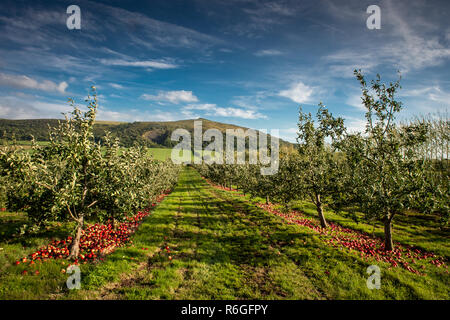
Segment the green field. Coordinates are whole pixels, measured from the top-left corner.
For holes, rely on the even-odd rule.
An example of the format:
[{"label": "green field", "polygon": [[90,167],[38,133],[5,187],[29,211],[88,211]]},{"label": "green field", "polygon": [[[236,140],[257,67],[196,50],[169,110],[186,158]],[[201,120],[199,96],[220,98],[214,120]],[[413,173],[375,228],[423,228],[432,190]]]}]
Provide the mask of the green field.
[{"label": "green field", "polygon": [[[157,160],[161,160],[163,161],[167,159],[170,159],[172,150],[171,148],[148,148],[148,155],[150,155]],[[27,141],[23,140],[25,141],[18,141],[17,140],[16,145],[25,149],[29,149],[31,147],[32,143],[31,141]],[[48,145],[51,142],[45,141],[36,141],[37,145],[42,146]]]},{"label": "green field", "polygon": [[[284,220],[255,206],[256,199],[251,200],[231,192],[210,187],[192,168],[184,168],[174,191],[161,202],[151,216],[145,219],[133,238],[133,244],[118,249],[107,257],[103,262],[81,265],[82,279],[81,290],[68,290],[65,286],[67,275],[61,272],[67,265],[67,261],[57,260],[26,266],[22,264],[15,266],[14,262],[54,238],[64,238],[72,225],[54,223],[49,228],[34,236],[18,237],[11,236],[19,226],[27,220],[25,215],[17,213],[0,213],[0,299],[449,299],[449,278],[444,269],[431,266],[427,269],[427,276],[418,276],[400,268],[387,269],[382,263],[381,290],[369,290],[366,285],[367,276],[366,269],[372,263],[346,251],[342,251],[326,245],[318,234],[305,227],[287,224]],[[417,236],[415,228],[400,228],[400,241],[414,242]],[[447,238],[436,232],[432,241],[436,242],[440,252],[448,257]],[[341,219],[340,224],[351,224],[350,220]],[[418,239],[419,244],[426,246],[423,239]],[[21,274],[26,268],[28,275]],[[369,228],[359,223],[360,228]],[[33,274],[39,269],[39,275]]]},{"label": "green field", "polygon": [[[171,157],[172,152],[172,148],[148,148],[148,154],[158,160],[163,160],[170,159]],[[201,151],[197,151],[191,154],[191,161],[194,161],[195,158],[200,158],[200,155],[208,155],[213,158],[214,158],[214,152]]]},{"label": "green field", "polygon": [[[171,158],[172,148],[147,148],[148,152],[148,155],[151,155],[154,159],[163,161]],[[32,143],[31,141],[23,140],[19,141],[16,141],[16,145],[24,148],[27,149],[31,147]],[[196,154],[192,154],[191,159],[193,161],[195,157],[198,157],[203,154],[208,154],[206,151],[201,151],[199,152],[194,153]],[[36,141],[36,144],[40,146],[44,146],[49,144],[51,142],[47,141]],[[209,153],[209,155],[213,158],[214,158],[214,152]]]},{"label": "green field", "polygon": [[148,148],[148,154],[150,155],[157,160],[163,160],[170,159],[172,149],[166,148]]}]

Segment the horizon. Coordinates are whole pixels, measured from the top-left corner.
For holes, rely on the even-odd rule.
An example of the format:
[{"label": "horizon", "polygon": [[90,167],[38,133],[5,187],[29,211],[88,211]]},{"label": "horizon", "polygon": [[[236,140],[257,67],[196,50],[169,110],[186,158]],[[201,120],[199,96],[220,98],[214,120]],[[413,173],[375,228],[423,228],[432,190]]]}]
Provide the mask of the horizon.
[{"label": "horizon", "polygon": [[[139,123],[160,123],[164,124],[168,123],[181,122],[191,121],[195,123],[195,121],[206,121],[218,123],[218,124],[233,127],[238,127],[238,129],[256,130],[258,132],[265,129],[260,129],[252,128],[241,126],[231,123],[220,122],[212,120],[205,118],[200,117],[193,119],[186,119],[163,121],[164,120],[148,121],[122,121],[100,120],[95,119],[95,123],[103,124],[104,123],[112,125],[130,124]],[[45,118],[23,119],[12,119],[0,118],[0,120],[15,121],[30,121],[37,120],[41,121],[52,120],[63,120],[65,119],[51,118]],[[277,137],[281,141],[285,143],[289,143],[294,145],[298,143],[296,142],[288,141],[282,138],[277,135],[271,133],[273,132],[268,132],[267,135]],[[161,144],[160,148],[171,148]],[[230,128],[226,128],[226,130],[230,129],[231,130],[235,130]]]},{"label": "horizon", "polygon": [[[328,0],[316,1],[266,0],[199,1],[154,1],[147,3],[132,1],[78,1],[81,17],[79,30],[67,28],[69,1],[28,1],[19,3],[9,0],[0,3],[0,119],[54,119],[71,110],[66,98],[73,98],[81,108],[91,85],[97,88],[99,101],[98,120],[129,123],[189,120],[198,118],[250,128],[271,130],[279,129],[282,140],[295,142],[299,106],[315,115],[319,102],[323,102],[335,116],[341,116],[350,130],[363,130],[365,122],[359,83],[351,72],[360,68],[369,81],[379,73],[383,82],[396,81],[398,69],[402,77],[398,98],[405,106],[398,120],[406,120],[416,116],[447,112],[450,95],[450,28],[447,23],[450,6],[449,1],[349,1],[338,3]],[[366,11],[369,5],[379,5],[381,12],[381,29],[369,29],[365,24],[370,15]]]}]

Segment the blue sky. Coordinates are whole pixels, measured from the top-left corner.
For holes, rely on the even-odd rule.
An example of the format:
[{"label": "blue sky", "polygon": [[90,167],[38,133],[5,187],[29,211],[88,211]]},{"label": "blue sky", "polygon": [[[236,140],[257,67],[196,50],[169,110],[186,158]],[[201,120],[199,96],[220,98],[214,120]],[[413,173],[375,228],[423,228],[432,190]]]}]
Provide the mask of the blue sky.
[{"label": "blue sky", "polygon": [[[131,121],[155,121],[202,118],[259,129],[279,129],[281,138],[294,141],[299,107],[314,113],[318,103],[322,102],[336,115],[343,116],[352,130],[363,129],[364,111],[361,106],[359,85],[351,71],[360,67],[370,80],[379,72],[385,81],[395,81],[399,69],[402,75],[402,87],[399,96],[405,107],[401,117],[448,111],[450,96],[450,27],[448,21],[450,14],[450,1],[361,0],[347,1],[328,0],[264,1],[249,0],[133,1],[2,1],[0,5],[0,118],[17,119],[42,118],[58,118],[70,109],[66,101],[69,96],[82,105],[91,85],[97,86],[100,104],[98,118],[102,120]],[[69,30],[66,26],[66,8],[74,3],[81,8],[81,30]],[[370,30],[366,27],[367,7],[374,4],[381,8],[381,30]]]}]

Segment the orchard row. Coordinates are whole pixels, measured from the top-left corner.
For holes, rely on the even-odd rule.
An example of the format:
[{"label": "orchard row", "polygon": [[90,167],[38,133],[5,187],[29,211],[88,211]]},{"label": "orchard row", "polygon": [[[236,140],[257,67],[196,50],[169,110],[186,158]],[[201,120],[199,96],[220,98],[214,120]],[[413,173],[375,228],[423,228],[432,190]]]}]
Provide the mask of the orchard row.
[{"label": "orchard row", "polygon": [[347,129],[343,118],[335,118],[324,105],[320,104],[315,117],[300,108],[299,112],[297,145],[280,151],[277,175],[260,175],[262,164],[204,164],[196,166],[199,172],[214,183],[229,187],[236,186],[245,193],[275,201],[284,204],[287,210],[291,201],[304,200],[312,202],[316,208],[321,227],[325,229],[329,227],[324,211],[325,206],[339,213],[344,211],[356,217],[362,212],[364,220],[371,224],[375,221],[381,221],[384,225],[384,249],[389,251],[394,249],[392,225],[395,216],[409,210],[440,216],[443,225],[448,224],[449,212],[449,180],[448,155],[442,154],[448,148],[449,132],[449,121],[439,127],[445,129],[446,134],[440,134],[446,139],[440,139],[442,145],[437,152],[423,152],[436,143],[429,143],[437,135],[429,121],[413,121],[408,124],[401,124],[396,121],[396,116],[402,108],[402,104],[394,97],[400,81],[387,85],[381,82],[380,77],[368,84],[359,70],[355,70],[355,74],[362,88],[362,101],[366,108],[366,131],[361,133],[354,133]]},{"label": "orchard row", "polygon": [[[131,242],[130,237],[134,233],[145,218],[151,214],[151,209],[158,203],[163,200],[168,192],[157,197],[156,201],[151,207],[132,216],[126,218],[126,220],[115,226],[110,222],[103,224],[95,224],[91,225],[82,231],[82,235],[80,239],[80,252],[79,257],[75,259],[74,264],[85,263],[101,259],[106,255],[114,251],[116,247],[119,247]],[[55,240],[46,246],[41,248],[23,259],[16,261],[16,265],[25,264],[30,266],[36,263],[42,262],[51,259],[60,259],[69,257],[69,249],[73,240],[73,236],[69,236],[65,239],[61,240]]]},{"label": "orchard row", "polygon": [[[388,263],[390,268],[401,267],[413,273],[425,276],[424,270],[428,264],[444,268],[447,273],[448,266],[447,266],[444,258],[432,253],[405,244],[395,243],[395,248],[390,251],[386,251],[383,242],[380,238],[374,237],[366,233],[341,226],[335,223],[329,223],[329,228],[322,228],[318,221],[306,216],[300,212],[295,210],[290,210],[287,212],[277,209],[273,203],[256,203],[256,205],[266,211],[285,219],[288,224],[294,224],[306,227],[323,236],[327,244],[339,250],[345,249],[359,256],[363,259],[370,259]],[[214,187],[230,191],[236,189],[224,188],[207,181]]]},{"label": "orchard row", "polygon": [[[0,185],[7,197],[7,206],[9,210],[26,212],[31,223],[23,232],[31,232],[43,226],[50,221],[75,221],[77,226],[76,231],[66,243],[58,243],[62,248],[49,249],[54,255],[77,259],[82,255],[88,258],[96,257],[98,251],[83,253],[85,249],[98,250],[104,246],[117,245],[128,240],[129,232],[128,217],[142,217],[138,212],[152,206],[160,195],[173,187],[177,180],[179,167],[170,161],[157,161],[147,155],[146,148],[138,146],[125,149],[119,146],[119,139],[113,139],[108,132],[103,142],[98,142],[94,139],[93,130],[98,106],[95,88],[93,88],[93,95],[88,97],[88,110],[83,112],[72,104],[75,110],[66,115],[66,119],[50,130],[50,144],[43,146],[33,145],[30,153],[13,145],[0,148]],[[85,229],[86,219],[100,222],[111,221],[106,225],[95,225]],[[40,254],[51,254],[45,251]],[[117,224],[123,220],[125,224]]]}]

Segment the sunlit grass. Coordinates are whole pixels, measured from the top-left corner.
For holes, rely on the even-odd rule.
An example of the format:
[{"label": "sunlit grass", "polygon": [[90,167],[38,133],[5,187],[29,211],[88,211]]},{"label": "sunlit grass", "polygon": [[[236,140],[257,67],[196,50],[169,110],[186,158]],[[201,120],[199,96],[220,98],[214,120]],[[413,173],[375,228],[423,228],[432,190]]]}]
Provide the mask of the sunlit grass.
[{"label": "sunlit grass", "polygon": [[[67,261],[61,260],[50,261],[30,266],[26,264],[14,265],[17,260],[53,239],[70,233],[71,226],[66,224],[55,224],[43,233],[22,237],[13,237],[18,227],[26,221],[26,216],[19,213],[0,213],[0,229],[3,234],[0,243],[0,299],[250,299],[449,299],[449,276],[443,269],[432,266],[427,267],[427,276],[419,276],[400,268],[389,269],[386,263],[366,260],[354,253],[329,246],[320,235],[305,227],[287,224],[284,220],[257,207],[254,202],[263,200],[239,196],[234,192],[219,190],[210,186],[193,169],[187,168],[181,174],[178,185],[144,221],[132,238],[133,243],[117,249],[101,263],[81,265],[82,279],[82,289],[69,291],[65,284],[68,276],[60,271],[67,266]],[[436,234],[434,240],[417,237],[421,232],[412,225],[401,228],[403,222],[399,218],[396,236],[396,240],[414,243],[426,247],[436,243],[436,250],[447,254],[446,238]],[[366,268],[372,264],[378,264],[381,269],[381,290],[368,290]],[[371,225],[354,222],[350,219],[327,212],[328,219],[362,231],[371,232]],[[307,203],[296,203],[308,215],[315,216],[313,208]],[[432,232],[432,226],[418,226],[428,232]],[[22,275],[22,270],[28,270],[28,275]],[[39,269],[39,275],[32,274]]]}]

